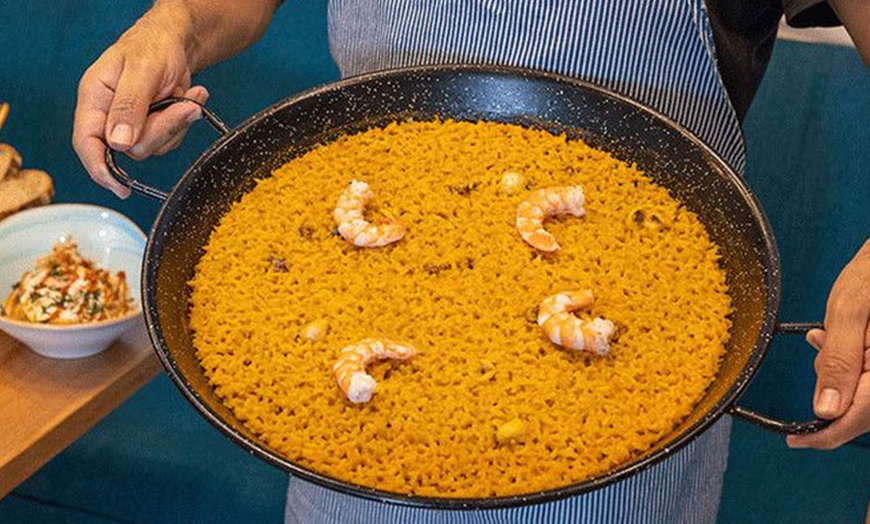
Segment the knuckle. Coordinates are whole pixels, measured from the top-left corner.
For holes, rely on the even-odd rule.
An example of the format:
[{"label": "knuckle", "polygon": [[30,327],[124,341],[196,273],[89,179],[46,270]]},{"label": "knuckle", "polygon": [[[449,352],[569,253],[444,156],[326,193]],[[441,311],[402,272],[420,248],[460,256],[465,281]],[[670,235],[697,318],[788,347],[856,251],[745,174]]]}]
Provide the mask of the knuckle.
[{"label": "knuckle", "polygon": [[[73,141],[73,149],[76,154],[83,163],[85,163],[85,160],[89,157],[88,152],[83,144]],[[85,165],[86,169],[89,166]]]},{"label": "knuckle", "polygon": [[839,292],[839,289],[835,289],[829,297],[827,305],[827,316],[834,315],[846,321],[854,316],[857,316],[858,310],[855,306],[854,297],[850,297],[848,293]]},{"label": "knuckle", "polygon": [[87,164],[87,160],[93,156],[93,151],[88,146],[87,141],[80,136],[74,133],[71,141],[73,150],[80,159],[85,163],[85,167],[89,167]]},{"label": "knuckle", "polygon": [[829,352],[827,353],[821,353],[815,360],[814,365],[816,372],[819,376],[835,377],[836,378],[847,376],[853,373],[853,368],[852,364],[849,360],[838,354]]},{"label": "knuckle", "polygon": [[71,146],[76,153],[80,158],[82,155],[82,150],[81,139],[78,137],[76,132],[74,132],[71,138]]},{"label": "knuckle", "polygon": [[822,449],[831,450],[836,449],[848,443],[855,435],[847,428],[838,428],[838,430],[830,435],[827,435],[823,443],[825,447]]},{"label": "knuckle", "polygon": [[79,81],[77,88],[77,93],[79,98],[82,98],[85,93],[90,89],[91,83],[88,72],[86,72]]},{"label": "knuckle", "polygon": [[830,428],[809,436],[810,438],[806,441],[806,446],[813,449],[822,450],[832,450],[838,448],[847,441],[840,432],[832,432]]},{"label": "knuckle", "polygon": [[90,89],[96,83],[97,75],[96,71],[97,63],[93,63],[83,74],[79,81],[78,86],[78,90],[79,94],[80,94]]},{"label": "knuckle", "polygon": [[176,145],[172,145],[160,149],[159,151],[155,152],[155,156],[162,156],[167,154],[174,150],[177,146]]},{"label": "knuckle", "polygon": [[141,98],[135,93],[123,93],[116,96],[112,104],[111,112],[115,114],[124,114],[136,111],[141,105]]},{"label": "knuckle", "polygon": [[189,124],[183,121],[179,121],[172,125],[169,129],[166,137],[167,141],[174,139],[188,130]]},{"label": "knuckle", "polygon": [[863,303],[867,296],[868,289],[865,281],[866,277],[863,273],[857,272],[858,274],[849,276],[839,287],[838,292],[832,301],[837,305],[853,312],[860,312],[863,308]]},{"label": "knuckle", "polygon": [[111,76],[111,72],[116,68],[119,58],[111,47],[84,71],[78,85],[78,93],[81,95],[104,84],[101,79],[105,76]]},{"label": "knuckle", "polygon": [[177,148],[180,142],[178,141],[174,141],[164,145],[156,150],[155,149],[154,156],[161,156],[166,154],[172,151]]},{"label": "knuckle", "polygon": [[814,447],[819,450],[832,450],[838,448],[842,443],[832,439],[828,438],[822,440],[817,443]]},{"label": "knuckle", "polygon": [[94,183],[104,188],[109,188],[109,181],[104,177],[96,173],[92,172],[88,174]]},{"label": "knuckle", "polygon": [[145,148],[141,148],[134,150],[132,148],[126,152],[127,156],[131,158],[136,161],[141,161],[146,159],[151,156],[151,152]]}]

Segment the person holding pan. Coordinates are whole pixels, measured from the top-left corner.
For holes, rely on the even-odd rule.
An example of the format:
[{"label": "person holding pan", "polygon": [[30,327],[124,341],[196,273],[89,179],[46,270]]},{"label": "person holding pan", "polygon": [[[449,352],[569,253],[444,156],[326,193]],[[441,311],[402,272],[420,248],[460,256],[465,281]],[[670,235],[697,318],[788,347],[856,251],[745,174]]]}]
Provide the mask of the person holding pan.
[{"label": "person holding pan", "polygon": [[[870,4],[864,0],[659,0],[655,1],[549,0],[330,0],[328,14],[330,50],[343,76],[405,66],[454,63],[497,64],[545,70],[598,83],[651,106],[694,132],[740,172],[746,162],[740,128],[769,60],[781,15],[795,26],[845,24],[865,62],[870,63]],[[138,160],[168,152],[181,142],[189,125],[201,116],[198,105],[176,104],[159,113],[147,115],[148,104],[170,96],[182,96],[206,103],[208,90],[191,84],[192,74],[240,52],[263,35],[280,0],[159,0],[86,71],[80,82],[72,143],[93,180],[125,199],[130,191],[111,178],[104,160],[107,144]],[[566,520],[584,515],[587,522],[715,522],[727,458],[730,419],[724,416],[700,437],[664,461],[624,481],[586,495],[536,506],[467,513],[394,507],[352,497],[292,479],[288,491],[286,522],[537,522],[547,519]],[[809,331],[807,341],[819,351],[816,361],[817,383],[813,404],[817,416],[834,422],[815,434],[788,437],[789,446],[833,449],[870,430],[870,240],[842,270],[829,294],[824,329]]]}]

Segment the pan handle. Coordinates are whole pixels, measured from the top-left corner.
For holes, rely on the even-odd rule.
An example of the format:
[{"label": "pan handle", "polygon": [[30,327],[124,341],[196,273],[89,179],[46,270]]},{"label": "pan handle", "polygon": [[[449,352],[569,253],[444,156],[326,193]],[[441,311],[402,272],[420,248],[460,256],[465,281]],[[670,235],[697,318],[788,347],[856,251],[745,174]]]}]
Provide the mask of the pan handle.
[{"label": "pan handle", "polygon": [[[798,422],[784,422],[743,407],[732,405],[729,410],[730,413],[767,429],[783,434],[806,434],[816,432],[828,426],[833,421],[820,419]],[[812,329],[823,329],[825,324],[818,322],[808,323],[780,323],[775,328],[775,332],[783,334],[804,334]]]},{"label": "pan handle", "polygon": [[[160,201],[165,201],[168,197],[167,193],[133,179],[125,170],[118,165],[115,157],[116,151],[110,147],[106,147],[106,163],[110,174],[114,179],[134,192],[154,198]],[[200,106],[204,119],[219,133],[223,136],[230,132],[229,127],[216,115],[212,111],[193,99],[182,97],[171,97],[155,103],[149,107],[149,114],[163,109],[175,103],[182,102],[189,102]]]}]

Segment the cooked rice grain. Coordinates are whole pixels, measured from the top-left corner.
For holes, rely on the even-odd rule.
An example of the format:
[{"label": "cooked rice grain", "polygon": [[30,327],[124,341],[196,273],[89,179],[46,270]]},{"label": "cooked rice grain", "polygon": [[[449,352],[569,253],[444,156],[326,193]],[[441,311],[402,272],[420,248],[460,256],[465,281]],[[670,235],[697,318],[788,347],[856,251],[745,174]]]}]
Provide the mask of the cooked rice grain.
[{"label": "cooked rice grain", "polygon": [[[637,169],[575,140],[513,125],[438,121],[401,123],[338,139],[286,164],[232,206],[213,233],[192,281],[191,324],[203,370],[226,405],[268,446],[304,467],[339,479],[394,492],[437,497],[486,497],[528,493],[573,484],[642,456],[689,414],[717,373],[729,328],[730,301],[716,249],[698,219]],[[551,345],[534,321],[539,301],[559,290],[592,287],[597,298],[591,313],[616,321],[622,331],[608,358],[570,351]],[[524,176],[530,189],[580,183],[585,188],[587,215],[546,221],[563,248],[553,255],[538,254],[521,240],[514,227],[516,208],[528,190],[507,195],[501,186],[506,171]],[[330,371],[343,346],[367,337],[391,338],[412,343],[420,353],[408,362],[371,365],[379,387],[370,404],[352,405],[344,398]],[[369,182],[376,196],[366,215],[375,223],[395,214],[408,228],[404,240],[383,249],[358,249],[334,235],[332,212],[339,195],[353,178]],[[499,444],[497,429],[517,419],[523,427],[522,435]],[[301,334],[314,321],[330,327],[313,340]],[[652,215],[660,224],[644,223]]]}]

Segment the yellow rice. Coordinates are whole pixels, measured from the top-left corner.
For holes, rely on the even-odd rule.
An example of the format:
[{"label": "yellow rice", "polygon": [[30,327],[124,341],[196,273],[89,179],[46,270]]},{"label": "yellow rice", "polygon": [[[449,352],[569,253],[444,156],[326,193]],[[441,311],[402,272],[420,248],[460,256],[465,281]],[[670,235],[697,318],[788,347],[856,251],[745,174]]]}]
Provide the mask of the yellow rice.
[{"label": "yellow rice", "polygon": [[[443,497],[485,497],[527,493],[570,485],[622,465],[650,449],[689,414],[716,374],[728,335],[731,304],[716,249],[698,219],[637,169],[574,139],[512,125],[440,121],[399,123],[338,139],[284,165],[233,206],[214,231],[192,281],[191,323],[202,368],[225,404],[268,446],[304,467],[343,480],[398,493]],[[550,344],[535,322],[536,307],[548,294],[588,286],[598,297],[590,314],[614,320],[621,330],[607,358],[566,350]],[[586,194],[586,216],[549,219],[546,224],[563,249],[545,257],[522,242],[514,227],[515,212],[528,190],[507,196],[500,183],[505,171],[527,177],[529,189],[582,183]],[[419,354],[405,363],[385,362],[369,367],[379,386],[368,405],[350,405],[337,386],[330,370],[344,346],[369,337],[391,338],[413,344]],[[376,196],[366,216],[377,223],[393,215],[408,227],[405,238],[386,248],[359,250],[335,235],[332,213],[338,197],[353,178],[369,183]]]}]

